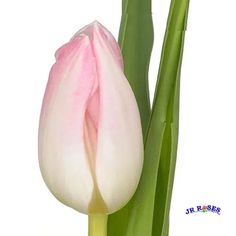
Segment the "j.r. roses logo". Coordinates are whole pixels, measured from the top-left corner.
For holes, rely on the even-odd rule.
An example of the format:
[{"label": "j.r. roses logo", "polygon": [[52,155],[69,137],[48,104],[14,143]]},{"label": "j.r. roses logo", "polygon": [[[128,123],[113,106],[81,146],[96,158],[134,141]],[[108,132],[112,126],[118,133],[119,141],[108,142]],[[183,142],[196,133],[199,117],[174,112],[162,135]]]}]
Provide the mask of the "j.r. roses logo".
[{"label": "j.r. roses logo", "polygon": [[205,213],[209,212],[216,213],[219,215],[220,215],[221,209],[220,207],[217,207],[213,205],[198,205],[200,206],[193,207],[186,209],[185,215],[186,213],[187,215],[190,214],[200,212]]}]

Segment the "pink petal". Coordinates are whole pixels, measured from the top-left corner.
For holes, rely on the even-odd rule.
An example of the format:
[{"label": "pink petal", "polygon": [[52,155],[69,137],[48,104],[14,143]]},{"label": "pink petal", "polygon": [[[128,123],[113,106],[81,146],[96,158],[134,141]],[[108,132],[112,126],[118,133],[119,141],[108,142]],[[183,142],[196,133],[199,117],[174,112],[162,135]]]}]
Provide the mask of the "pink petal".
[{"label": "pink petal", "polygon": [[41,117],[39,132],[39,154],[41,170],[45,180],[49,188],[59,200],[74,208],[82,212],[87,212],[88,205],[93,191],[93,182],[90,167],[88,163],[86,149],[84,141],[84,120],[86,115],[87,103],[92,91],[96,90],[95,86],[96,76],[96,64],[89,38],[85,35],[74,40],[60,49],[56,54],[57,60],[51,71],[43,103]]}]

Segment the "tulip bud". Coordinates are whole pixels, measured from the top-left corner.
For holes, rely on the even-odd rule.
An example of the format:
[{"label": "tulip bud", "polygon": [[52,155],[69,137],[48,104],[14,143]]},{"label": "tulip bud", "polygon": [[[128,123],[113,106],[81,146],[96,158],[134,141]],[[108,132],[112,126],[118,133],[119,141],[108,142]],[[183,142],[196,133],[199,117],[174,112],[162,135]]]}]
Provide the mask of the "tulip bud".
[{"label": "tulip bud", "polygon": [[113,213],[125,205],[134,194],[140,178],[143,162],[143,148],[142,133],[139,113],[135,98],[130,86],[123,73],[123,62],[119,47],[112,35],[97,21],[81,29],[71,40],[56,52],[56,61],[51,70],[42,106],[39,130],[39,161],[41,170],[45,183],[56,198],[66,205],[84,213]]}]

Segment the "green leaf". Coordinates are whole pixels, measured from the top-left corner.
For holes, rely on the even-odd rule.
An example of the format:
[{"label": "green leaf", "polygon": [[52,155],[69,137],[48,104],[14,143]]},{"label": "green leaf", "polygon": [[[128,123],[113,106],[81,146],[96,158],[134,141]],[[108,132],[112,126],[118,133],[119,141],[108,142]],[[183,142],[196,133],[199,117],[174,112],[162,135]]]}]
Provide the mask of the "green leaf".
[{"label": "green leaf", "polygon": [[[160,67],[158,77],[158,81],[153,109],[160,113],[159,109],[164,100],[167,101],[164,106],[166,116],[165,121],[165,134],[163,138],[159,160],[159,164],[156,183],[155,202],[153,218],[153,229],[152,236],[168,236],[169,232],[169,216],[174,177],[176,162],[178,137],[179,117],[179,106],[180,84],[180,76],[183,53],[185,30],[186,32],[189,4],[189,0],[173,0],[171,4],[166,33],[164,41]],[[160,91],[166,92],[168,87],[169,94],[162,101],[162,96]],[[169,81],[165,83],[160,81]],[[162,114],[156,114],[157,117]],[[159,120],[161,121],[163,117]]]},{"label": "green leaf", "polygon": [[143,173],[137,190],[133,199],[133,207],[129,215],[129,223],[128,221],[126,236],[168,236],[168,228],[169,214],[175,167],[177,149],[178,133],[179,101],[180,74],[183,51],[184,38],[186,27],[189,0],[172,0],[168,20],[166,32],[164,40],[156,90],[151,117],[145,144],[145,159]]},{"label": "green leaf", "polygon": [[[119,43],[123,54],[125,74],[132,88],[136,98],[140,112],[143,132],[143,138],[146,132],[151,113],[148,84],[148,72],[150,59],[153,43],[153,28],[151,10],[151,0],[123,0],[122,5],[122,14],[119,37]],[[127,226],[129,219],[129,214],[133,207],[131,200],[123,209],[113,214],[108,217],[108,236],[122,236],[126,235]]]},{"label": "green leaf", "polygon": [[122,14],[119,37],[119,42],[124,60],[124,71],[127,78],[133,90],[138,104],[141,117],[142,124],[143,130],[143,134],[145,135],[149,120],[151,112],[150,108],[150,104],[148,82],[148,73],[149,65],[153,43],[153,28],[151,12],[151,0],[123,0],[122,5]]}]

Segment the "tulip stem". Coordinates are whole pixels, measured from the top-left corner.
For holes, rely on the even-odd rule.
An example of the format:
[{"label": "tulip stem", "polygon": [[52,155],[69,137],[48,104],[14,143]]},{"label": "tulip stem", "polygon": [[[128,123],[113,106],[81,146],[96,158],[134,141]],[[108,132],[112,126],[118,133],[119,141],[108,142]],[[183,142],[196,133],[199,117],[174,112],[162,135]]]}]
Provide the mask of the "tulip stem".
[{"label": "tulip stem", "polygon": [[107,236],[107,221],[108,215],[104,214],[90,214],[89,217],[89,229],[88,236]]}]

